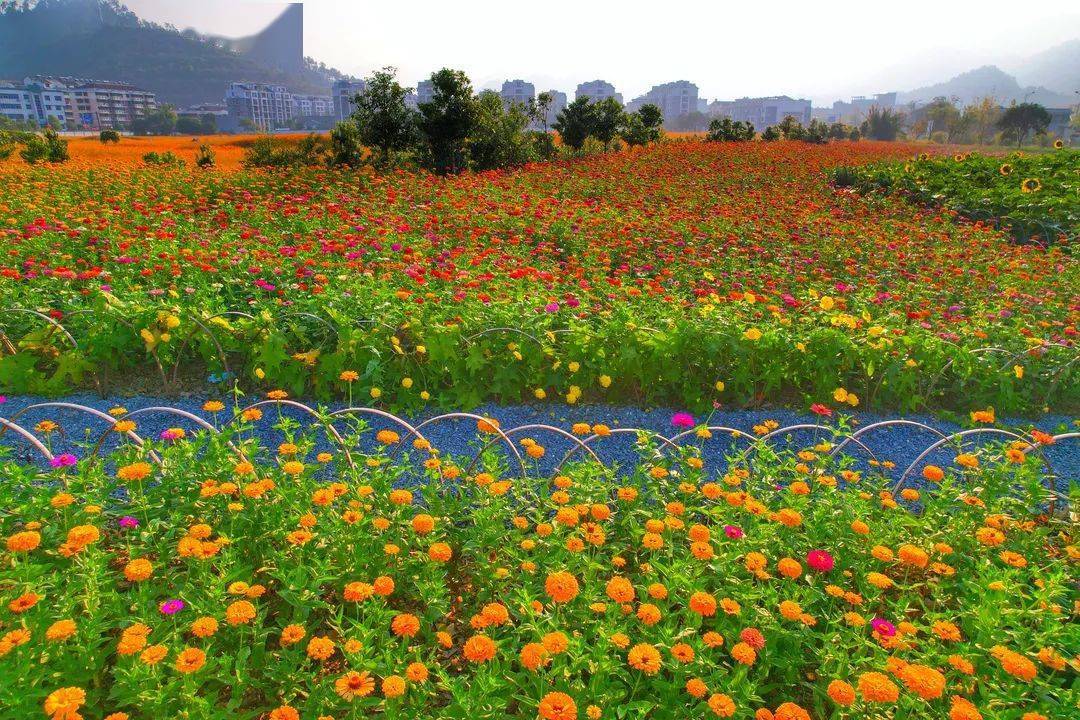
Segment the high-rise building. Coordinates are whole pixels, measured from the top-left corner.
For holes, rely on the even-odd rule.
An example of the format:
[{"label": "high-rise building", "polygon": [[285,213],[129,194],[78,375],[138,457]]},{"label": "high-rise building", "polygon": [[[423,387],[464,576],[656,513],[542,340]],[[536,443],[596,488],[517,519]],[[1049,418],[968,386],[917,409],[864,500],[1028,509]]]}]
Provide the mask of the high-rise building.
[{"label": "high-rise building", "polygon": [[515,104],[519,104],[523,106],[527,106],[529,102],[535,99],[535,86],[531,83],[519,79],[517,80],[507,80],[502,84],[502,88],[500,93],[504,106],[508,108]]},{"label": "high-rise building", "polygon": [[547,90],[547,94],[551,97],[551,101],[547,109],[545,120],[546,125],[549,127],[556,122],[558,114],[566,107],[568,103],[567,94],[557,90]]},{"label": "high-rise building", "polygon": [[808,125],[811,119],[811,101],[804,99],[795,99],[788,96],[771,96],[756,98],[742,98],[732,101],[715,101],[708,106],[709,114],[726,116],[736,121],[749,122],[756,130],[761,131],[766,127],[780,123],[789,115],[804,125]]},{"label": "high-rise building", "polygon": [[252,127],[261,131],[269,131],[285,126],[297,114],[293,96],[285,86],[238,82],[233,82],[228,87],[225,98],[230,117],[234,118],[241,127],[249,123]]},{"label": "high-rise building", "polygon": [[886,93],[880,93],[873,96],[858,96],[852,97],[850,102],[837,101],[833,103],[831,111],[826,111],[824,119],[829,122],[847,122],[853,124],[859,124],[865,117],[867,112],[873,107],[880,109],[893,109],[896,105],[897,95],[896,91]]},{"label": "high-rise building", "polygon": [[697,86],[689,81],[682,80],[655,86],[644,95],[634,99],[627,106],[628,111],[635,111],[645,104],[654,104],[660,108],[664,118],[668,120],[687,115],[698,110],[699,99]]},{"label": "high-rise building", "polygon": [[0,115],[14,120],[31,121],[43,126],[52,119],[62,126],[89,130],[108,129],[126,129],[135,121],[158,107],[155,95],[126,83],[66,77],[42,77],[26,77],[21,84],[7,83],[0,85]]},{"label": "high-rise building", "polygon": [[368,85],[362,80],[338,80],[333,83],[331,94],[333,101],[333,114],[340,121],[347,119],[355,109],[354,100],[356,96],[366,91]]},{"label": "high-rise building", "polygon": [[303,95],[293,94],[293,117],[315,117],[320,118],[333,117],[335,114],[333,98],[329,95]]},{"label": "high-rise building", "polygon": [[617,93],[613,85],[603,80],[595,80],[579,84],[576,89],[575,99],[583,97],[587,97],[593,102],[597,102],[610,97],[615,98],[621,105],[623,102],[623,96],[619,93]]},{"label": "high-rise building", "polygon": [[417,84],[416,93],[416,100],[417,104],[428,103],[433,99],[434,91],[434,86],[431,80],[422,80]]}]

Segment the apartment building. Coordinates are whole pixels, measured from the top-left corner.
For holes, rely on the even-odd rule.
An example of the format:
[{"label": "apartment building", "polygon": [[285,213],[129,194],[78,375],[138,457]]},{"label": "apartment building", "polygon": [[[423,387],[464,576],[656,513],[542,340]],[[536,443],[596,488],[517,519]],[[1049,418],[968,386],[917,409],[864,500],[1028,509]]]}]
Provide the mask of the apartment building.
[{"label": "apartment building", "polygon": [[52,119],[65,128],[92,130],[129,128],[133,121],[144,116],[157,107],[155,94],[126,83],[65,77],[27,77],[20,83],[0,83],[0,116],[22,122],[31,121],[43,127]]},{"label": "apartment building", "polygon": [[515,104],[527,106],[529,102],[535,100],[535,86],[531,83],[519,79],[515,80],[506,80],[502,85],[500,93],[504,106],[508,108]]},{"label": "apartment building", "polygon": [[353,102],[356,96],[365,92],[368,84],[362,80],[338,80],[333,83],[331,93],[333,108],[333,114],[338,121],[342,121],[350,117],[355,108]]},{"label": "apartment building", "polygon": [[638,97],[627,104],[627,111],[634,112],[647,103],[658,106],[663,113],[663,117],[668,120],[687,115],[698,110],[699,102],[698,87],[689,81],[682,80],[654,86],[644,95]]},{"label": "apartment building", "polygon": [[623,96],[616,92],[614,85],[602,80],[595,80],[579,84],[576,89],[575,98],[588,97],[593,103],[611,97],[615,99],[621,104],[623,104]]},{"label": "apartment building", "polygon": [[772,96],[756,98],[742,98],[731,101],[715,101],[708,106],[709,114],[726,116],[736,121],[748,122],[759,132],[768,126],[775,125],[783,121],[786,117],[791,116],[804,125],[809,125],[811,118],[811,101],[804,99],[797,99],[786,96]]},{"label": "apartment building", "polygon": [[229,114],[242,127],[249,124],[260,131],[269,131],[286,126],[295,115],[294,98],[285,86],[240,82],[232,82],[226,91],[225,99]]}]

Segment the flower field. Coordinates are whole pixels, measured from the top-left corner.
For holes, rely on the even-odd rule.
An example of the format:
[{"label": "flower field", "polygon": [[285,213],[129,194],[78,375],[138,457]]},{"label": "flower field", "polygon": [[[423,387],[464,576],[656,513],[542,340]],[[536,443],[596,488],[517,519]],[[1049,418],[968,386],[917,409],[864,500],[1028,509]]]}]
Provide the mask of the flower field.
[{"label": "flower field", "polygon": [[59,395],[76,388],[186,390],[236,378],[249,391],[281,386],[298,395],[354,399],[411,412],[431,403],[460,410],[487,400],[652,403],[697,409],[779,402],[805,407],[845,388],[843,407],[898,409],[942,408],[1031,412],[1080,406],[1077,343],[1080,275],[1070,249],[1021,246],[986,224],[958,222],[951,211],[913,206],[898,197],[863,197],[832,186],[827,173],[835,167],[912,158],[925,146],[867,142],[810,146],[795,142],[726,144],[680,139],[641,149],[460,177],[308,169],[292,173],[147,167],[137,163],[78,160],[64,167],[0,167],[5,192],[0,202],[0,391]]},{"label": "flower field", "polygon": [[1051,152],[1037,154],[1015,153],[1009,156],[981,156],[975,153],[957,153],[950,157],[930,158],[922,154],[912,162],[875,164],[861,167],[857,170],[839,169],[833,173],[834,182],[855,187],[862,192],[882,191],[899,193],[919,203],[944,206],[974,220],[1000,225],[1020,239],[1043,243],[1068,242],[1075,243],[1080,234],[1080,150],[1057,149]]},{"label": "flower field", "polygon": [[[204,407],[212,429],[194,434],[173,427],[153,441],[136,440],[137,421],[116,410],[106,456],[57,454],[47,468],[1,456],[0,705],[15,718],[138,720],[142,718],[264,719],[389,718],[743,718],[791,720],[884,717],[1025,720],[1072,717],[1080,699],[1076,527],[1051,504],[1036,455],[1051,436],[959,453],[952,464],[923,466],[918,482],[894,489],[882,474],[857,471],[828,434],[803,447],[732,454],[722,476],[705,471],[702,448],[711,431],[689,428],[689,442],[673,450],[641,436],[639,465],[622,475],[581,455],[552,476],[535,471],[546,450],[540,437],[515,436],[524,466],[485,451],[478,464],[440,453],[418,434],[354,422],[340,439],[352,452],[318,450],[316,435],[271,403],[221,418],[222,405],[211,401]],[[476,420],[477,443],[508,439],[492,420]],[[282,442],[260,446],[255,426],[272,423]],[[42,420],[35,429],[49,445],[60,427]],[[610,428],[584,425],[573,432],[603,438]],[[671,424],[684,428],[695,420],[678,413]]]}]

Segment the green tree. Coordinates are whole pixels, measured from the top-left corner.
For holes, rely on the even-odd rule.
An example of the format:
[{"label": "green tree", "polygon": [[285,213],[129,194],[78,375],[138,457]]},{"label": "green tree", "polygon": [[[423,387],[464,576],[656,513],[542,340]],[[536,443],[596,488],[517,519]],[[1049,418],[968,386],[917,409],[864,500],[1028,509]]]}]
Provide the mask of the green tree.
[{"label": "green tree", "polygon": [[366,90],[353,98],[354,111],[350,117],[357,127],[359,141],[373,151],[373,160],[378,166],[391,163],[395,155],[414,148],[418,140],[416,112],[407,107],[405,100],[411,89],[401,86],[396,79],[396,68],[387,67],[366,78]]},{"label": "green tree", "polygon": [[548,129],[548,114],[554,98],[551,92],[545,91],[538,94],[535,101],[531,101],[528,110],[530,117],[536,122],[542,126],[546,133]]},{"label": "green tree", "polygon": [[951,138],[961,117],[961,113],[952,101],[944,97],[936,97],[924,108],[924,114],[928,122],[927,131],[932,133],[937,132],[943,132]]},{"label": "green tree", "polygon": [[761,137],[764,142],[773,142],[779,140],[782,136],[781,132],[774,126],[768,126],[762,133]]},{"label": "green tree", "polygon": [[559,132],[563,144],[576,150],[580,150],[587,138],[592,134],[595,123],[595,107],[587,97],[579,97],[562,109],[558,115],[552,127]]},{"label": "green tree", "polygon": [[860,128],[862,136],[877,140],[894,141],[899,134],[903,119],[903,115],[888,108],[880,108],[874,105],[868,112]]},{"label": "green tree", "polygon": [[185,115],[177,118],[175,126],[176,132],[185,135],[202,135],[203,125],[200,119],[193,116]]},{"label": "green tree", "polygon": [[710,121],[706,138],[708,141],[721,142],[743,142],[753,140],[755,135],[754,127],[750,122],[734,121],[729,117],[723,116]]},{"label": "green tree", "polygon": [[132,122],[131,129],[135,134],[144,135],[169,135],[176,131],[178,117],[172,105],[164,104]]},{"label": "green tree", "polygon": [[964,109],[964,117],[973,140],[979,144],[985,144],[991,141],[998,121],[1001,117],[1002,111],[995,98],[988,96]]},{"label": "green tree", "polygon": [[616,137],[620,134],[627,121],[627,115],[623,107],[616,99],[609,97],[594,104],[594,123],[590,135],[596,138],[606,146]]},{"label": "green tree", "polygon": [[419,118],[418,125],[425,141],[425,164],[436,173],[444,174],[461,172],[469,167],[468,140],[475,128],[478,118],[478,104],[473,92],[470,80],[464,72],[445,68],[433,74],[430,79],[433,91],[432,101],[419,104]]},{"label": "green tree", "polygon": [[801,124],[794,116],[788,115],[781,121],[777,127],[779,131],[786,140],[806,140],[806,134],[805,128]]},{"label": "green tree", "polygon": [[103,144],[113,143],[114,144],[119,143],[121,137],[118,131],[110,129],[101,130],[99,134],[99,141]]},{"label": "green tree", "polygon": [[328,159],[328,164],[333,167],[344,166],[357,167],[363,160],[363,145],[361,141],[361,133],[355,121],[348,120],[336,124],[330,134],[330,155]]},{"label": "green tree", "polygon": [[524,105],[516,103],[505,109],[501,97],[495,92],[485,91],[477,99],[477,114],[475,126],[469,140],[469,154],[472,168],[480,171],[519,166],[534,160],[536,147],[525,130],[531,119]]},{"label": "green tree", "polygon": [[1003,112],[996,125],[1008,137],[1015,138],[1017,147],[1021,146],[1028,134],[1034,132],[1037,136],[1045,133],[1051,121],[1051,116],[1044,107],[1036,103],[1026,102],[1012,105]]},{"label": "green tree", "polygon": [[662,136],[663,115],[661,109],[656,104],[644,104],[636,112],[629,114],[621,133],[622,139],[630,145],[643,145],[658,141]]},{"label": "green tree", "polygon": [[827,143],[830,137],[830,128],[828,124],[818,119],[814,118],[806,128],[804,135],[804,141],[816,144],[823,144]]}]

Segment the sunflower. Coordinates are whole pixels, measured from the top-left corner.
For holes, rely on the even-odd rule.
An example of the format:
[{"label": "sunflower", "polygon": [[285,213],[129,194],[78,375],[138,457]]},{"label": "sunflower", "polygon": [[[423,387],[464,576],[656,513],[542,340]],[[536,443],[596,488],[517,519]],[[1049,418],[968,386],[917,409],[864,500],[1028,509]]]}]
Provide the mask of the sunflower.
[{"label": "sunflower", "polygon": [[1021,184],[1021,190],[1025,193],[1031,193],[1036,192],[1041,189],[1041,182],[1035,178],[1027,178]]},{"label": "sunflower", "polygon": [[1055,149],[1062,149],[1064,146],[1064,142],[1060,139],[1056,139],[1053,145]]},{"label": "sunflower", "polygon": [[966,155],[962,153],[958,153],[953,156],[954,161],[957,162],[962,162],[966,159]]},{"label": "sunflower", "polygon": [[999,171],[1002,176],[1008,176],[1013,172],[1013,168],[1011,164],[1005,163],[1000,166]]}]

